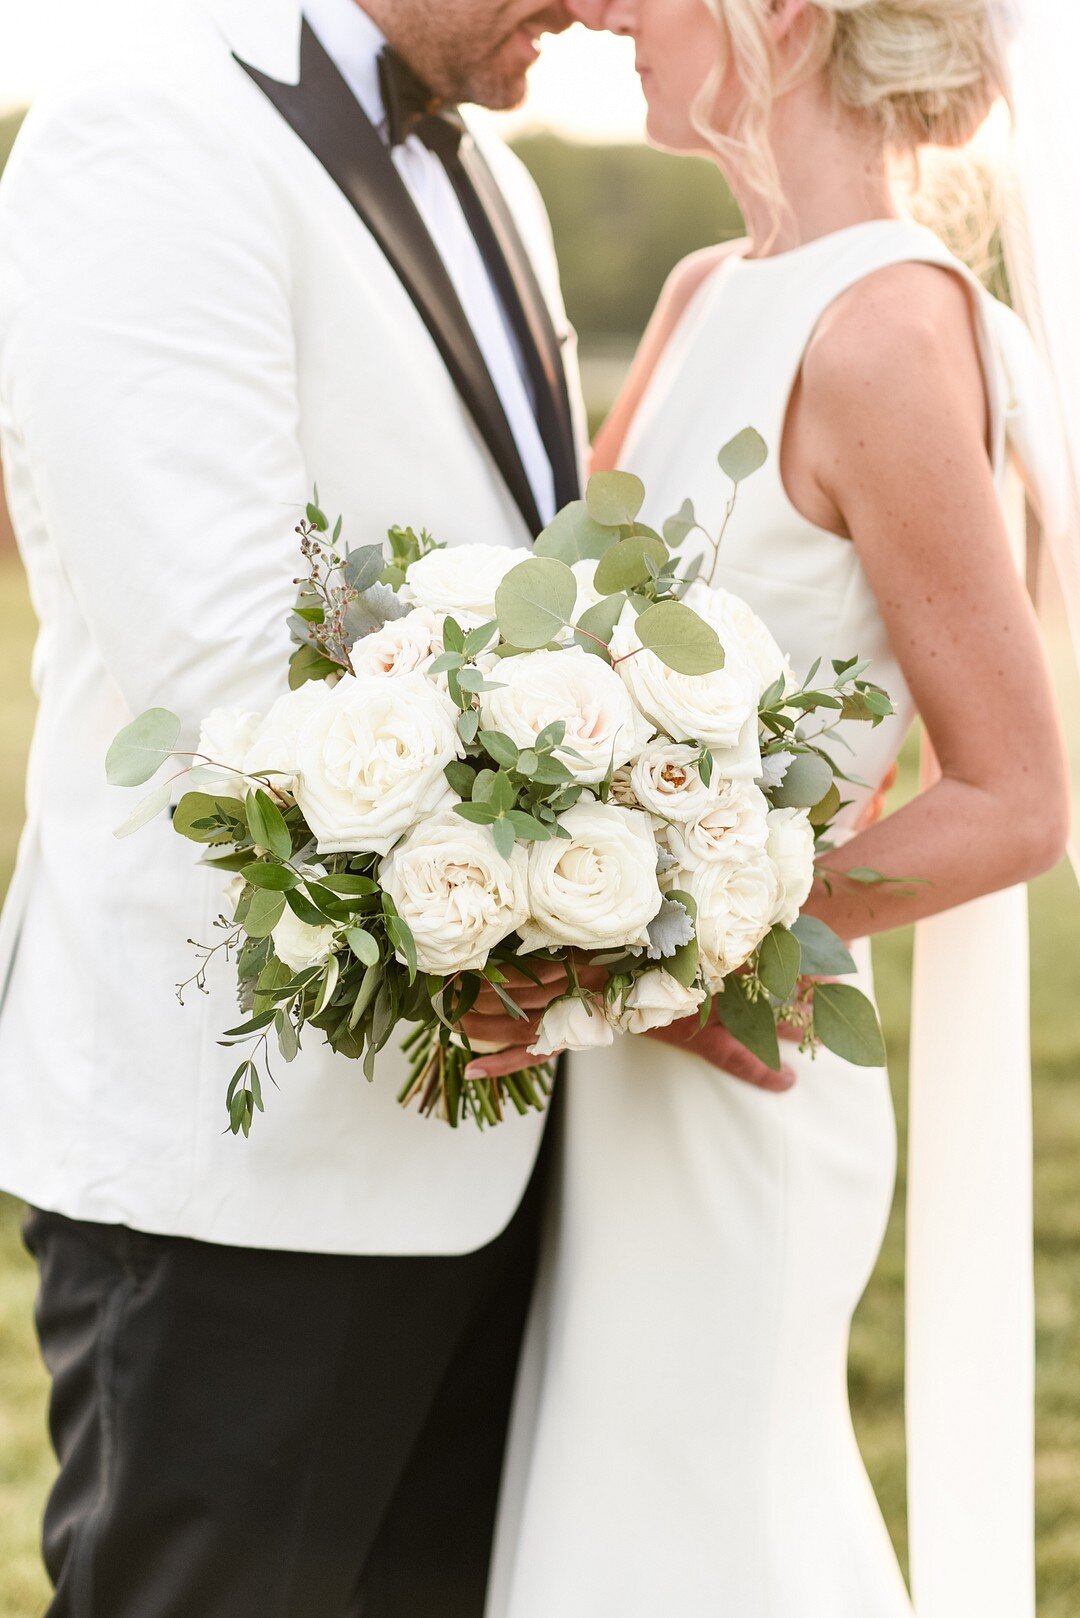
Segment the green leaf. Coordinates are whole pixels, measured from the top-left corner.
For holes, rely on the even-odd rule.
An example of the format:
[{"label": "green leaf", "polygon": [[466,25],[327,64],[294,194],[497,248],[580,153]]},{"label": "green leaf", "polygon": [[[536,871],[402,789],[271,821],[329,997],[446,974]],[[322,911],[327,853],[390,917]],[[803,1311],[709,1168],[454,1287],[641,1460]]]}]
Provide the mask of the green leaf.
[{"label": "green leaf", "polygon": [[289,663],[289,690],[297,690],[310,681],[323,681],[329,676],[340,671],[337,665],[317,651],[314,647],[305,645],[300,647],[292,656]]},{"label": "green leaf", "polygon": [[342,568],[342,577],[346,586],[362,594],[379,581],[385,565],[385,560],[381,546],[375,545],[356,549],[349,552]]},{"label": "green leaf", "polygon": [[497,821],[499,814],[487,804],[473,802],[463,803],[454,806],[454,812],[463,819],[475,824],[486,825],[491,825]]},{"label": "green leaf", "polygon": [[352,952],[367,967],[376,965],[380,959],[380,951],[378,942],[370,932],[360,928],[347,929],[346,937]]},{"label": "green leaf", "polygon": [[293,1021],[286,1011],[278,1010],[275,1016],[275,1027],[280,1053],[287,1064],[294,1061],[299,1052],[299,1038]]},{"label": "green leaf", "polygon": [[292,855],[292,838],[281,812],[263,789],[248,793],[244,805],[248,826],[252,839],[257,846],[266,848],[281,859],[290,859]]},{"label": "green leaf", "polygon": [[474,657],[487,648],[498,633],[498,624],[496,620],[490,620],[473,629],[465,636],[464,651],[468,657]]},{"label": "green leaf", "polygon": [[617,538],[610,527],[603,526],[590,517],[586,502],[578,500],[565,507],[539,535],[533,548],[535,556],[551,557],[570,565],[578,560],[599,559]]},{"label": "green leaf", "polygon": [[476,739],[479,728],[480,719],[479,710],[471,709],[461,714],[457,726],[460,737],[467,746],[472,744]]},{"label": "green leaf", "polygon": [[795,989],[800,973],[802,957],[802,950],[797,938],[786,927],[774,926],[760,945],[758,972],[763,983],[770,993],[781,1000],[787,1000]]},{"label": "green leaf", "polygon": [[297,874],[287,866],[263,862],[254,862],[244,867],[242,873],[246,880],[258,889],[283,893],[297,885],[299,880]]},{"label": "green leaf", "polygon": [[499,772],[493,779],[488,800],[491,806],[498,814],[503,815],[513,807],[516,795],[513,783],[508,773]]},{"label": "green leaf", "polygon": [[843,1059],[856,1065],[874,1068],[885,1066],[886,1051],[876,1011],[869,999],[859,990],[851,985],[824,983],[816,986],[814,993],[814,1030],[821,1043]]},{"label": "green leaf", "polygon": [[648,564],[650,559],[658,569],[671,555],[662,541],[646,535],[634,535],[620,541],[610,549],[598,563],[594,581],[596,591],[604,596],[633,589],[648,582],[652,575]]},{"label": "green leaf", "polygon": [[636,621],[636,631],[641,642],[667,666],[677,672],[689,675],[703,675],[723,668],[725,661],[724,650],[714,629],[689,608],[678,602],[667,601],[650,606]]},{"label": "green leaf", "polygon": [[626,604],[624,592],[609,594],[605,599],[586,610],[579,618],[575,632],[575,641],[587,651],[603,656],[603,649],[595,644],[598,639],[606,647],[609,643],[615,626],[621,616]]},{"label": "green leaf", "polygon": [[793,923],[791,931],[800,944],[802,953],[801,972],[807,975],[828,977],[847,975],[856,971],[856,964],[844,943],[828,925],[816,917],[804,913]]},{"label": "green leaf", "polygon": [[372,965],[366,971],[349,1016],[348,1023],[350,1030],[355,1029],[370,1008],[381,983],[383,975],[380,966]]},{"label": "green leaf", "polygon": [[288,907],[300,920],[311,926],[326,926],[331,919],[312,903],[309,897],[298,889],[287,891],[285,896]]},{"label": "green leaf", "polygon": [[516,768],[519,758],[519,750],[511,738],[498,731],[484,731],[479,734],[479,743],[490,757],[503,768]]},{"label": "green leaf", "polygon": [[645,486],[635,474],[619,471],[609,471],[596,474],[589,479],[586,491],[586,503],[588,512],[595,522],[608,529],[633,524],[645,501]]},{"label": "green leaf", "polygon": [[328,958],[324,970],[323,982],[318,994],[313,1016],[318,1017],[323,1013],[332,1000],[340,975],[340,963],[337,955],[333,955]]},{"label": "green leaf", "polygon": [[737,484],[749,477],[764,465],[768,457],[768,450],[765,441],[755,429],[748,427],[738,434],[721,449],[718,456],[720,467],[731,480]]},{"label": "green leaf", "polygon": [[465,645],[465,633],[453,617],[447,617],[443,627],[443,644],[446,651],[463,654]]},{"label": "green leaf", "polygon": [[328,520],[317,504],[313,502],[309,502],[306,507],[306,515],[309,525],[318,532],[326,532],[330,529]]},{"label": "green leaf", "polygon": [[783,781],[771,794],[771,800],[776,807],[812,809],[824,800],[833,784],[833,772],[827,762],[815,753],[801,753],[796,755],[785,773]]},{"label": "green leaf", "polygon": [[522,841],[543,841],[550,840],[552,833],[550,829],[533,816],[523,811],[517,809],[508,811],[505,818],[510,822],[517,838]]},{"label": "green leaf", "polygon": [[828,825],[839,811],[842,805],[841,793],[835,781],[829,791],[821,801],[811,809],[809,817],[812,825],[817,829]]},{"label": "green leaf", "polygon": [[780,1071],[781,1062],[774,1014],[767,999],[748,1001],[742,988],[742,979],[736,976],[728,979],[714,1001],[720,1021],[737,1040],[774,1071]]},{"label": "green leaf", "polygon": [[177,806],[172,821],[174,831],[190,840],[202,844],[233,843],[245,837],[247,829],[244,821],[242,804],[236,798],[221,798],[198,792],[184,794]]},{"label": "green leaf", "polygon": [[467,801],[472,795],[476,773],[472,766],[461,760],[454,760],[444,768],[444,774],[452,790],[457,793],[460,798]]},{"label": "green leaf", "polygon": [[244,924],[245,930],[250,938],[265,938],[271,934],[283,915],[286,902],[284,893],[261,890],[255,893],[251,901]]},{"label": "green leaf", "polygon": [[578,588],[576,577],[565,563],[551,558],[531,558],[510,569],[496,592],[495,606],[500,630],[504,638],[513,645],[528,650],[546,646],[572,619]]},{"label": "green leaf", "polygon": [[516,841],[516,832],[512,821],[508,818],[501,818],[492,825],[492,834],[498,851],[504,859],[509,859],[514,849]]},{"label": "green leaf", "polygon": [[106,779],[111,786],[132,787],[147,783],[174,751],[181,729],[181,722],[178,716],[165,709],[155,708],[145,712],[123,729],[114,740],[108,751],[106,759]]},{"label": "green leaf", "polygon": [[391,915],[386,918],[387,933],[398,954],[404,958],[408,968],[410,984],[415,980],[418,969],[416,947],[413,935],[406,922],[399,915]]},{"label": "green leaf", "polygon": [[687,498],[683,503],[678,513],[663,524],[663,537],[670,548],[675,549],[681,546],[691,531],[697,527],[697,520],[693,502]]},{"label": "green leaf", "polygon": [[168,805],[171,795],[171,783],[166,781],[160,785],[150,794],[142,800],[127,818],[113,833],[114,837],[121,839],[131,835],[155,819]]},{"label": "green leaf", "polygon": [[526,777],[531,777],[540,766],[540,757],[537,751],[530,748],[522,751],[519,757],[517,766],[519,773]]},{"label": "green leaf", "polygon": [[700,952],[696,938],[690,942],[680,947],[673,956],[663,961],[663,969],[685,988],[693,988],[699,970]]}]

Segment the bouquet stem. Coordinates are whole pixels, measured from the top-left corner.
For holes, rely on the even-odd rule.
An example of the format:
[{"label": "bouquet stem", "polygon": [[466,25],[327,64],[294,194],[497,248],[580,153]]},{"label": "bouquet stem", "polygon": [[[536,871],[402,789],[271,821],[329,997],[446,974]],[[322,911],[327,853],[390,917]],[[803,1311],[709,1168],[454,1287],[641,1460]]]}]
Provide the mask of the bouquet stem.
[{"label": "bouquet stem", "polygon": [[410,1076],[398,1097],[401,1106],[417,1105],[424,1117],[438,1116],[455,1129],[465,1117],[470,1117],[481,1130],[503,1122],[509,1107],[522,1116],[531,1110],[543,1112],[553,1090],[554,1064],[538,1064],[510,1075],[493,1078],[467,1079],[464,1072],[476,1053],[452,1040],[436,1025],[421,1025],[408,1036],[402,1047],[410,1062]]}]

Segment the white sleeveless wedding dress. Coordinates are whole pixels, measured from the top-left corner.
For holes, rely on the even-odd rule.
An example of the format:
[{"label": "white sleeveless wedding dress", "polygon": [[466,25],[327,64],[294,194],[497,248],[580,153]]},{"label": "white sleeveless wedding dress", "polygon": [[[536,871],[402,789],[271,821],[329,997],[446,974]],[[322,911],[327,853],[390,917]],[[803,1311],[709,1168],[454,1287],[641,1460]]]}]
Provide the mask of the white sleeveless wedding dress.
[{"label": "white sleeveless wedding dress", "polygon": [[[644,1038],[622,1037],[612,1049],[571,1057],[564,1089],[559,1180],[515,1413],[487,1618],[910,1618],[912,1606],[853,1435],[846,1386],[849,1323],[879,1253],[894,1190],[895,1130],[887,1073],[854,1068],[824,1050],[813,1060],[788,1049],[800,1082],[786,1095],[765,1094],[716,1071],[698,1058]],[[658,527],[690,495],[705,528],[717,532],[730,489],[715,460],[720,445],[753,424],[771,448],[767,467],[742,486],[716,578],[762,615],[800,674],[817,655],[872,658],[871,676],[890,690],[898,716],[875,730],[851,726],[852,774],[880,783],[914,717],[911,699],[853,545],[811,524],[792,505],[781,482],[779,448],[787,407],[808,344],[826,308],[861,278],[892,263],[922,261],[965,273],[933,234],[907,221],[871,221],[765,260],[724,259],[688,307],[635,418],[621,461],[647,483],[646,521]],[[1009,386],[993,346],[998,306],[978,290],[996,466],[1003,466]],[[860,987],[872,994],[868,948],[859,946]],[[864,791],[846,815],[857,819]]]}]

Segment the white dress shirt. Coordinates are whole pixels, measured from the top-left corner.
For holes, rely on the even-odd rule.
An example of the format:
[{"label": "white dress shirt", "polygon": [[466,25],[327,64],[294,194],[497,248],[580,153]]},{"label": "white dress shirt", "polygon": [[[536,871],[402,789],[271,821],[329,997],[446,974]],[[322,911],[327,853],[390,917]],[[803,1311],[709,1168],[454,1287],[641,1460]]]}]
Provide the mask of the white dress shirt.
[{"label": "white dress shirt", "polygon": [[[412,197],[449,274],[484,357],[516,441],[542,520],[546,523],[555,513],[554,473],[536,420],[531,386],[516,335],[441,160],[414,135],[393,149],[392,159]],[[304,13],[311,28],[349,86],[369,120],[385,135],[386,114],[378,74],[378,58],[387,42],[381,30],[355,0],[305,0]]]}]

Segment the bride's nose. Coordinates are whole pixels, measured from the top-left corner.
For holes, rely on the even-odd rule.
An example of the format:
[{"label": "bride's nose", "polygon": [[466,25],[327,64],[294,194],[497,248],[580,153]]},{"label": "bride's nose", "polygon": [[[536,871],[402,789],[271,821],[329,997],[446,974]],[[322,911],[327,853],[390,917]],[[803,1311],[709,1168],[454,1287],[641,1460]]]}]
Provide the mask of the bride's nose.
[{"label": "bride's nose", "polygon": [[599,31],[604,30],[620,34],[631,33],[633,28],[633,14],[636,0],[566,0],[568,11],[574,18],[588,28]]}]

